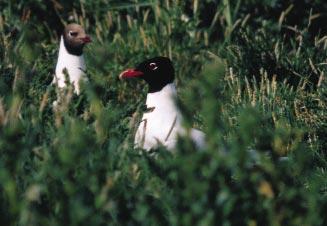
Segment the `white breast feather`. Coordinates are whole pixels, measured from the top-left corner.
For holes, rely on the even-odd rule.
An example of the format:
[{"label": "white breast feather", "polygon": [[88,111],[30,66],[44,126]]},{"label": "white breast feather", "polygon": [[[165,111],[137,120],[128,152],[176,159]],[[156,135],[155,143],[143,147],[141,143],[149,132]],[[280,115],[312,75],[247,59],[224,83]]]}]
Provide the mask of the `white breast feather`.
[{"label": "white breast feather", "polygon": [[85,72],[86,68],[83,54],[80,56],[71,55],[73,54],[68,53],[64,45],[63,37],[61,37],[60,46],[57,65],[56,64],[55,76],[53,82],[57,84],[59,88],[67,87],[66,86],[66,79],[67,75],[65,75],[65,71],[68,73],[69,81],[74,86],[74,90],[78,95],[80,92],[80,81],[84,80],[85,82],[86,78]]},{"label": "white breast feather", "polygon": [[[178,135],[186,135],[188,134],[182,126],[182,118],[175,104],[174,99],[176,95],[176,87],[172,84],[167,84],[161,91],[153,93],[148,93],[146,104],[148,108],[154,108],[154,110],[150,112],[144,114],[141,122],[136,133],[135,140],[135,146],[144,149],[149,150],[158,146],[159,145],[165,146],[168,150],[172,150],[175,147]],[[204,147],[205,144],[204,139],[204,135],[200,130],[191,129],[189,135],[199,148]]]}]

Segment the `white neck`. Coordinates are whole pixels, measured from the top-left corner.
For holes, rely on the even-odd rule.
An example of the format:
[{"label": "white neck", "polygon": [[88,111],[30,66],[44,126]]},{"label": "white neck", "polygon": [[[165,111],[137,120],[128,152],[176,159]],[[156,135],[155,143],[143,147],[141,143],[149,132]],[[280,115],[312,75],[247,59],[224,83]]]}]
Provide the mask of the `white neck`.
[{"label": "white neck", "polygon": [[172,146],[175,143],[177,134],[181,127],[181,117],[177,108],[175,104],[176,93],[176,89],[174,84],[168,84],[161,90],[157,92],[147,94],[146,104],[149,110],[143,114],[142,120],[138,128],[135,138],[135,145],[144,148],[148,150],[158,145],[158,142],[168,146]]},{"label": "white neck", "polygon": [[67,64],[73,64],[76,66],[83,66],[85,65],[84,58],[83,54],[78,56],[79,55],[74,55],[69,53],[66,48],[64,44],[63,36],[61,36],[59,52],[58,61],[59,64],[59,61],[63,61]]},{"label": "white neck", "polygon": [[154,108],[149,111],[144,113],[136,133],[134,142],[136,146],[148,150],[152,148],[156,147],[160,144],[166,146],[168,150],[173,150],[176,144],[177,139],[178,135],[189,136],[195,142],[198,147],[203,147],[204,141],[204,137],[203,133],[197,130],[193,129],[186,131],[182,125],[182,117],[175,103],[175,99],[177,95],[175,85],[172,83],[167,85],[160,91],[153,93],[148,93],[146,101],[147,108]]},{"label": "white neck", "polygon": [[56,69],[56,77],[58,85],[61,88],[66,86],[65,79],[66,75],[63,71],[66,69],[68,73],[69,77],[71,83],[74,84],[75,90],[78,94],[79,92],[79,85],[78,83],[85,73],[84,72],[86,68],[83,54],[79,56],[74,55],[69,53],[65,47],[63,37],[61,36],[60,46],[59,51],[58,59]]},{"label": "white neck", "polygon": [[170,112],[171,114],[176,112],[177,114],[178,110],[175,103],[175,99],[177,95],[175,84],[171,83],[166,85],[163,89],[157,92],[147,94],[146,103],[147,107],[150,108],[155,107],[157,111],[158,110],[161,109]]}]

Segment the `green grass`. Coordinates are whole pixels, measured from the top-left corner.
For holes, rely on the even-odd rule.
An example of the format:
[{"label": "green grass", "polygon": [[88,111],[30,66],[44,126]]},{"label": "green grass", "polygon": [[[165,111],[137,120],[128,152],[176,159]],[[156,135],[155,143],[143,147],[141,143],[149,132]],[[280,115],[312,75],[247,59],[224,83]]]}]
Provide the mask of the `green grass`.
[{"label": "green grass", "polygon": [[[327,195],[327,118],[326,113],[327,97],[326,80],[327,38],[326,16],[327,4],[324,0],[307,3],[289,0],[199,1],[195,0],[179,1],[159,0],[137,1],[57,1],[17,0],[0,3],[0,225],[225,225],[326,225]],[[187,138],[179,139],[176,153],[167,152],[164,148],[154,149],[155,155],[133,149],[134,132],[145,104],[146,86],[143,82],[122,83],[117,78],[121,71],[145,59],[158,55],[170,56],[175,63],[179,98],[177,102],[185,117],[185,126],[201,128],[207,135],[208,148],[198,152]],[[56,99],[55,88],[50,86],[53,76],[57,56],[59,35],[65,22],[76,22],[82,24],[95,41],[85,49],[89,80],[81,96],[67,96],[60,112],[52,112],[52,102]],[[250,149],[257,150],[259,163],[254,165]],[[290,161],[279,161],[279,156],[288,156]]]}]

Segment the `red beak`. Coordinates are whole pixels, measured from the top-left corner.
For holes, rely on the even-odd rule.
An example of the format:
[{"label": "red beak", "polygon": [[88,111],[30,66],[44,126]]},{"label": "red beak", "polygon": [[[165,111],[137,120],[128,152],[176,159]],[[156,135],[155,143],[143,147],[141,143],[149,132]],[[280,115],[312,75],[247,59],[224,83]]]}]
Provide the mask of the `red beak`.
[{"label": "red beak", "polygon": [[122,79],[130,78],[139,77],[143,75],[144,73],[135,69],[128,69],[124,71],[119,75],[119,77],[122,81]]},{"label": "red beak", "polygon": [[91,37],[87,35],[84,37],[80,39],[83,41],[84,45],[85,44],[92,42],[91,38],[89,38]]}]

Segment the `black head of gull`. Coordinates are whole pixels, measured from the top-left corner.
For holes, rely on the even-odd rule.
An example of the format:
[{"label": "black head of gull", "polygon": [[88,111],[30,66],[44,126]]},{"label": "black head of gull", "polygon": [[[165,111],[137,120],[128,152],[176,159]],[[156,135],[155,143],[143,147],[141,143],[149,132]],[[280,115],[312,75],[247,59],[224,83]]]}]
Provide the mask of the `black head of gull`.
[{"label": "black head of gull", "polygon": [[136,68],[126,70],[119,75],[120,80],[121,79],[136,78],[140,78],[146,81],[149,86],[149,93],[157,92],[161,90],[168,84],[173,83],[175,75],[173,64],[169,58],[160,56],[146,60],[138,65]]},{"label": "black head of gull", "polygon": [[77,24],[68,24],[65,28],[64,30],[63,37],[65,47],[70,54],[78,56],[82,55],[84,45],[90,42],[91,42],[91,38],[86,33],[82,26],[81,26]]}]

